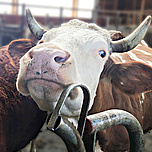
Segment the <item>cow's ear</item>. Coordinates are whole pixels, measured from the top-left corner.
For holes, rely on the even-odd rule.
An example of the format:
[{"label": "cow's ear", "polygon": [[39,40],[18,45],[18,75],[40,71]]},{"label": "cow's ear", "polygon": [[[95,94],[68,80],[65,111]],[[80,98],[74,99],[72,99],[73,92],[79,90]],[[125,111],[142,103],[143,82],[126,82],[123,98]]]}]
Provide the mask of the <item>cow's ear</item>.
[{"label": "cow's ear", "polygon": [[114,30],[109,30],[109,31],[112,41],[116,41],[124,38],[126,37],[122,34],[122,32]]},{"label": "cow's ear", "polygon": [[18,40],[13,40],[8,46],[8,51],[10,55],[14,56],[15,55],[19,57],[19,58],[25,54],[28,50],[35,46],[35,44],[29,39],[16,39]]},{"label": "cow's ear", "polygon": [[136,94],[149,91],[152,90],[152,67],[149,66],[142,63],[136,62],[132,62],[130,63],[114,64],[111,68],[109,75],[111,79],[112,84],[119,88],[122,91],[128,94]]}]

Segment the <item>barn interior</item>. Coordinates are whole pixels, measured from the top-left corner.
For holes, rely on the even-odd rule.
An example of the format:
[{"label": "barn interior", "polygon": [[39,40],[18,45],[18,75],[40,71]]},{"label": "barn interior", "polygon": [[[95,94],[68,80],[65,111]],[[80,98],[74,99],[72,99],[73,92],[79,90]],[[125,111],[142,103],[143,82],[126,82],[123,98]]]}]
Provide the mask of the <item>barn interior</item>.
[{"label": "barn interior", "polygon": [[[31,35],[26,22],[25,12],[26,8],[35,9],[47,9],[48,11],[55,10],[59,12],[57,16],[53,16],[46,14],[40,15],[34,14],[34,16],[39,23],[45,27],[49,28],[56,27],[63,23],[68,21],[74,18],[77,18],[87,22],[93,22],[102,27],[107,29],[114,30],[119,30],[124,32],[122,33],[126,36],[134,30],[143,20],[146,16],[151,15],[152,17],[152,0],[94,0],[94,4],[93,9],[86,9],[78,8],[78,4],[80,0],[71,0],[73,4],[71,8],[67,8],[61,7],[45,6],[25,4],[21,4],[18,0],[13,0],[9,3],[4,0],[0,0],[0,8],[8,6],[11,7],[11,13],[0,13],[0,46],[6,45],[15,39],[22,38],[29,38],[34,40],[32,41],[36,41],[32,35]],[[45,130],[43,134],[41,133],[36,142],[37,146],[37,152],[44,152],[53,151],[51,148],[54,148],[54,152],[60,152],[62,148],[62,152],[66,152],[66,148],[61,140],[55,134],[53,139],[48,135],[48,131],[46,131],[44,126],[43,130]],[[147,149],[145,149],[145,152],[152,152],[152,133],[145,135],[145,141]],[[145,37],[145,41],[152,47],[152,23]],[[91,14],[90,17],[84,17],[78,16],[78,11],[88,12]],[[65,15],[64,11],[70,10],[70,15]],[[21,152],[25,152],[29,151],[29,147],[27,147]]]},{"label": "barn interior", "polygon": [[[48,11],[54,10],[55,9],[59,11],[58,16],[51,16],[47,14],[42,14],[46,16],[42,16],[35,14],[34,14],[39,23],[49,28],[53,27],[58,26],[62,23],[68,21],[73,18],[79,18],[82,20],[89,22],[93,22],[104,28],[109,29],[119,30],[124,32],[124,35],[126,35],[133,31],[142,21],[147,15],[152,15],[152,5],[151,0],[98,0],[94,0],[94,4],[93,9],[87,10],[89,9],[83,9],[78,7],[79,0],[72,0],[72,7],[70,8],[58,7],[47,6],[33,5],[23,4],[19,3],[19,0],[12,0],[11,3],[6,2],[4,1],[0,1],[0,6],[3,7],[11,7],[11,12],[9,13],[0,13],[0,46],[2,46],[8,44],[11,40],[24,37],[29,38],[30,38],[31,35],[27,32],[29,32],[26,24],[25,13],[25,9],[28,7],[32,9],[45,9],[46,6]],[[88,12],[91,14],[90,17],[84,17],[78,16],[79,11]],[[152,33],[151,32],[152,25],[149,29],[148,34],[147,32],[148,37],[151,37]],[[147,40],[147,35],[145,38],[147,42],[151,47],[152,45],[148,38]],[[67,9],[69,12],[67,13],[72,14],[67,17],[66,13]]]}]

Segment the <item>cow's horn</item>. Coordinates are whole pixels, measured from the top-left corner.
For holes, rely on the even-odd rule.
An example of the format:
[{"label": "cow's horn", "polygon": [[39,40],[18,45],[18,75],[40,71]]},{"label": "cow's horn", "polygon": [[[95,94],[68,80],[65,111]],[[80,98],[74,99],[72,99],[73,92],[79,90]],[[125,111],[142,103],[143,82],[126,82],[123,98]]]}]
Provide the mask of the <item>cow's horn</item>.
[{"label": "cow's horn", "polygon": [[111,42],[111,46],[112,52],[125,52],[130,50],[137,46],[144,37],[146,33],[151,22],[151,16],[147,16],[145,20],[133,31],[130,35],[122,39],[117,41],[113,41]]},{"label": "cow's horn", "polygon": [[45,32],[46,32],[46,30],[40,26],[32,15],[29,9],[27,9],[26,12],[26,16],[28,25],[31,32],[38,40],[40,40]]}]

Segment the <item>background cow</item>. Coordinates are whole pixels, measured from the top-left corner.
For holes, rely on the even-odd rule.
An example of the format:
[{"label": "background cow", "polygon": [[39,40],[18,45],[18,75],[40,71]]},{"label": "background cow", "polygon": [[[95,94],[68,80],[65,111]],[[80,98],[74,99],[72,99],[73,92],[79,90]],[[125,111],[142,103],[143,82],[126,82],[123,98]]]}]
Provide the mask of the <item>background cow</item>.
[{"label": "background cow", "polygon": [[12,152],[17,151],[24,147],[33,139],[37,136],[46,118],[46,112],[41,111],[37,106],[33,100],[29,97],[22,96],[16,89],[16,81],[17,75],[19,68],[19,58],[28,51],[31,47],[35,46],[35,44],[34,44],[29,40],[21,39],[23,40],[17,40],[13,41],[7,46],[0,48],[0,151],[3,152]]},{"label": "background cow", "polygon": [[[129,36],[119,41],[112,41],[110,37],[110,33],[94,24],[90,24],[77,20],[73,20],[49,31],[45,31],[42,27],[40,27],[32,16],[29,10],[27,12],[27,18],[29,26],[33,34],[40,40],[38,45],[30,49],[20,60],[20,69],[17,81],[17,87],[20,92],[25,95],[31,95],[41,109],[52,112],[63,89],[71,83],[81,83],[87,86],[90,92],[91,98],[90,109],[89,114],[97,113],[108,109],[115,108],[123,109],[130,112],[135,115],[143,126],[144,131],[148,130],[152,125],[148,120],[151,113],[147,111],[143,114],[143,107],[140,101],[145,100],[145,108],[151,108],[150,98],[146,99],[143,93],[150,91],[152,88],[151,79],[152,81],[152,69],[148,64],[136,61],[123,63],[124,62],[116,62],[116,57],[109,56],[113,52],[125,52],[135,47],[142,39],[150,23],[151,17],[147,17],[145,21]],[[129,139],[126,130],[121,126],[117,126],[110,129],[98,133],[97,138],[104,151],[125,151],[129,149]],[[60,114],[70,119],[71,121],[75,121],[79,118],[82,102],[83,95],[81,89],[74,89],[71,93],[65,103]],[[147,54],[144,52],[140,51],[141,54]],[[118,54],[119,58],[123,58]],[[146,61],[150,63],[150,60]]]},{"label": "background cow", "polygon": [[[152,85],[152,63],[152,49],[150,48],[142,41],[137,47],[130,51],[125,53],[116,53],[112,54],[107,62],[106,61],[105,67],[100,77],[99,86],[98,84],[97,94],[92,108],[89,112],[89,114],[97,113],[103,111],[110,109],[122,109],[127,111],[133,114],[139,121],[142,126],[144,133],[148,132],[152,127],[152,119],[151,115],[152,101],[151,103],[152,95],[151,91]],[[115,126],[105,130],[98,133],[97,138],[100,144],[103,148],[103,150],[108,151],[114,151],[121,150],[121,151],[129,149],[129,138],[126,129],[122,126]]]}]

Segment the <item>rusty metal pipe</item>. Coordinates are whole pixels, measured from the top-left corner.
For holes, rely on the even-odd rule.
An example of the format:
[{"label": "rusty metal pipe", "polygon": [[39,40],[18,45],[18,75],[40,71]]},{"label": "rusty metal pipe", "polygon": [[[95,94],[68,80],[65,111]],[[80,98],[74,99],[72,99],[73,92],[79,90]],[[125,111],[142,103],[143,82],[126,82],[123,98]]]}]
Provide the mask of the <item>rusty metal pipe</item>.
[{"label": "rusty metal pipe", "polygon": [[84,144],[82,139],[79,133],[72,123],[70,123],[67,119],[60,116],[59,115],[54,125],[54,133],[55,133],[60,136],[66,145],[66,146],[68,150],[68,152],[86,152]]},{"label": "rusty metal pipe", "polygon": [[[130,152],[143,152],[144,147],[143,132],[143,131],[140,124],[136,118],[131,114],[127,112],[122,110],[118,110],[114,109],[115,110],[109,110],[96,114],[87,116],[87,134],[94,134],[99,131],[103,130],[116,125],[124,125],[127,130],[129,135],[130,141]],[[93,142],[95,142],[94,140]],[[91,150],[90,152],[92,152]],[[93,144],[94,146],[94,143]]]}]

